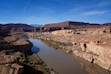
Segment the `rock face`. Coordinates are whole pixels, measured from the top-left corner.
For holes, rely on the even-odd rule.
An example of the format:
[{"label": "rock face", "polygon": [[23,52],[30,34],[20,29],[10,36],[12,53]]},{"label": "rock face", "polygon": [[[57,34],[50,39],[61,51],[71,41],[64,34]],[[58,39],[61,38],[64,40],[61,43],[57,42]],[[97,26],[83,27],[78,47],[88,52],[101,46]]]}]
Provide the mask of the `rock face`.
[{"label": "rock face", "polygon": [[[82,47],[83,49],[87,49],[84,51],[87,53],[92,53],[91,56],[87,55],[88,56],[90,57],[88,58],[92,58],[91,61],[92,59],[93,63],[95,63],[99,65],[108,70],[110,69],[111,65],[110,61],[111,63],[111,55],[110,57],[111,53],[111,48],[109,45],[108,47],[103,45],[97,45],[93,43],[88,43],[87,42],[86,47]],[[86,58],[87,58],[87,57],[83,57]]]},{"label": "rock face", "polygon": [[26,57],[24,53],[25,51],[25,53],[29,53],[31,48],[31,42],[30,44],[27,40],[28,38],[23,34],[11,34],[7,36],[5,36],[5,38],[0,36],[0,74],[22,74],[24,69],[24,66],[20,65],[22,64],[26,61]]},{"label": "rock face", "polygon": [[64,22],[55,23],[49,24],[45,24],[43,28],[45,28],[42,30],[47,31],[52,31],[66,29],[71,29],[80,28],[93,27],[97,27],[101,24],[93,24],[82,22],[78,22],[70,21],[66,21]]},{"label": "rock face", "polygon": [[25,60],[24,56],[23,58],[21,58],[22,54],[19,52],[17,53],[11,53],[11,55],[8,54],[0,53],[0,74],[22,74],[24,67],[23,66],[18,64],[19,63],[21,63],[25,61]]},{"label": "rock face", "polygon": [[92,63],[94,63],[104,68],[105,69],[110,70],[111,72],[111,62],[110,64],[111,60],[111,36],[110,32],[111,28],[110,30],[111,27],[109,26],[103,26],[97,29],[98,28],[91,28],[93,29],[89,28],[72,30],[62,30],[50,32],[38,33],[34,34],[33,32],[33,35],[30,34],[30,36],[37,35],[35,36],[42,39],[43,39],[55,41],[59,43],[60,42],[59,46],[66,50],[67,51],[72,51],[70,52],[78,56],[83,58],[88,61]]},{"label": "rock face", "polygon": [[[26,33],[16,32],[12,32],[14,33],[11,33],[7,35],[7,34],[4,36],[0,36],[0,74],[48,74],[51,72],[48,69],[46,70],[47,65],[36,55],[38,54],[33,54],[31,51],[32,45],[33,44],[28,41],[28,35],[27,37]],[[1,33],[1,29],[0,31]]]},{"label": "rock face", "polygon": [[4,30],[5,29],[10,30],[10,32],[33,32],[41,30],[40,29],[40,27],[34,27],[27,24],[19,23],[9,23],[5,24],[0,24],[0,28]]},{"label": "rock face", "polygon": [[83,60],[83,58],[79,58],[78,56],[73,55],[74,59],[80,63],[83,69],[84,69],[90,74],[110,74],[111,72],[109,72],[109,71],[104,69],[99,66],[89,62],[87,60]]}]

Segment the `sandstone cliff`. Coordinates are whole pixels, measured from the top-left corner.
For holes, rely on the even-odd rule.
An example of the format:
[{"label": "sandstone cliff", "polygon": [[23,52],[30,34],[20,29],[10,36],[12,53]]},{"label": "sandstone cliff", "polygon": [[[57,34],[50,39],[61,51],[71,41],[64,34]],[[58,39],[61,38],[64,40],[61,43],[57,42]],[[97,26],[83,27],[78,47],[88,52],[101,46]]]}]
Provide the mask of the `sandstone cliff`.
[{"label": "sandstone cliff", "polygon": [[51,40],[59,43],[60,48],[61,47],[67,51],[67,53],[72,53],[78,56],[83,58],[88,61],[92,63],[94,63],[110,71],[111,71],[111,55],[110,57],[111,51],[111,42],[110,27],[102,27],[98,29],[88,29],[84,31],[84,29],[82,32],[82,29],[76,30],[62,30],[50,32],[39,33],[33,34],[29,34],[30,36],[34,36],[41,39]]},{"label": "sandstone cliff", "polygon": [[47,74],[49,73],[45,70],[45,66],[42,64],[43,62],[39,57],[31,52],[31,49],[32,45],[28,40],[28,38],[26,34],[24,33],[13,33],[9,34],[5,36],[1,37],[3,36],[0,36],[0,74],[41,74],[45,73],[43,74]]},{"label": "sandstone cliff", "polygon": [[[26,59],[24,53],[25,52],[29,52],[32,45],[27,41],[25,37],[23,37],[24,39],[24,43],[22,43],[22,41],[19,43],[17,42],[21,40],[18,40],[23,38],[19,37],[17,39],[16,35],[8,35],[7,37],[6,35],[4,39],[1,35],[0,38],[1,36],[0,43],[0,47],[1,45],[0,50],[0,74],[22,74],[22,73],[24,69],[25,68],[21,65],[20,64],[24,63],[24,62]],[[18,50],[14,49],[17,48],[18,48]],[[23,46],[24,49],[22,49]],[[24,50],[24,52],[21,51]],[[21,36],[23,36],[22,34]]]}]

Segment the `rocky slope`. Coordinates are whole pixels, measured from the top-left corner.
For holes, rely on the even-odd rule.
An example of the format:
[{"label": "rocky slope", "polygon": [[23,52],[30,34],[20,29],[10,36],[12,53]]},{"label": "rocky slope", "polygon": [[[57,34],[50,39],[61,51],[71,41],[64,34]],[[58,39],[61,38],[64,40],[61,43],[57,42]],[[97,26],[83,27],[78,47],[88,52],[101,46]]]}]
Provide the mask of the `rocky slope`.
[{"label": "rocky slope", "polygon": [[110,28],[109,26],[107,27],[102,27],[97,29],[93,28],[91,29],[87,28],[85,32],[82,28],[82,31],[81,29],[77,30],[62,30],[50,32],[37,33],[35,34],[29,33],[29,36],[33,36],[33,37],[47,40],[56,41],[54,42],[58,43],[59,47],[64,48],[67,53],[71,53],[75,54],[75,55],[83,58],[88,61],[92,63],[94,63],[110,71],[111,71],[111,55],[110,57],[111,53],[111,39]]},{"label": "rocky slope", "polygon": [[9,34],[5,35],[7,36],[2,36],[1,34],[0,39],[0,74],[47,74],[49,73],[45,70],[45,66],[43,65],[43,61],[41,60],[40,59],[37,55],[33,54],[31,51],[32,44],[28,41],[28,36],[27,38],[26,34],[22,33],[13,33]]},{"label": "rocky slope", "polygon": [[32,26],[27,24],[19,23],[9,23],[5,24],[0,24],[1,29],[5,30],[4,29],[10,30],[10,32],[33,32],[34,31],[34,27],[35,29],[39,29],[39,27],[35,27]]}]

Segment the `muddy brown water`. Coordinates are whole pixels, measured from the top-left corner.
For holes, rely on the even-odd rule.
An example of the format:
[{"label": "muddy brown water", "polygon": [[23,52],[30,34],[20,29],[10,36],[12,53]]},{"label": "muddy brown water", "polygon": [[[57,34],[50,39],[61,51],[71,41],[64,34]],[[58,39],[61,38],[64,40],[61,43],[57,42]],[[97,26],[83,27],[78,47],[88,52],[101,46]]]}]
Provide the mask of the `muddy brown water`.
[{"label": "muddy brown water", "polygon": [[90,63],[78,58],[79,57],[75,57],[75,59],[70,56],[67,54],[59,50],[53,49],[55,48],[50,47],[46,44],[40,40],[36,39],[29,39],[31,43],[32,42],[33,44],[32,51],[36,53],[37,53],[37,54],[48,66],[49,67],[53,69],[57,72],[59,73],[57,74],[110,74],[108,71],[101,68]]}]

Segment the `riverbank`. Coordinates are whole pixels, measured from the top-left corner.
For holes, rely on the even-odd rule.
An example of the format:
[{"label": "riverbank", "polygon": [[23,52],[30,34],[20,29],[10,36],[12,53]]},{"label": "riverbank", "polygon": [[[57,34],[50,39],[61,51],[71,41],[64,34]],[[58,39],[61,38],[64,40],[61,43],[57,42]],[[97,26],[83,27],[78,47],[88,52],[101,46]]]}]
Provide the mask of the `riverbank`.
[{"label": "riverbank", "polygon": [[77,56],[81,57],[90,62],[96,64],[109,71],[111,71],[110,66],[111,68],[111,62],[110,64],[111,58],[110,60],[111,56],[110,58],[111,51],[110,50],[111,47],[110,46],[111,42],[110,35],[111,37],[110,33],[104,33],[100,32],[100,35],[97,31],[97,33],[93,33],[93,30],[92,32],[87,34],[75,33],[75,31],[71,30],[59,30],[61,31],[45,32],[41,33],[29,34],[30,36],[34,36],[36,38],[45,39],[43,40],[53,41],[57,43],[61,43],[59,45],[59,47],[62,47],[67,53],[71,53]]},{"label": "riverbank", "polygon": [[[51,72],[54,72],[52,74],[56,73],[59,74],[71,74],[75,73],[80,74],[88,74],[85,70],[81,69],[81,65],[78,63],[80,62],[78,62],[72,58],[72,57],[68,55],[63,52],[53,48],[53,46],[49,47],[47,44],[42,41],[38,39],[31,39],[29,40],[33,43],[34,47],[36,47],[40,49],[39,53],[38,51],[38,56],[46,63],[49,68],[50,68]],[[35,49],[36,51],[36,48],[32,48]]]},{"label": "riverbank", "polygon": [[[62,50],[60,46],[59,48],[59,45],[56,44],[57,42],[50,40],[45,40],[40,38],[38,38],[49,46],[56,49],[57,50],[59,50],[67,54],[68,55],[69,55],[75,60],[81,64],[83,70],[85,70],[90,74],[110,74],[111,72],[107,70],[106,70],[103,68],[95,64],[91,63],[87,61],[82,58],[80,58],[80,57],[75,55],[75,54],[72,53],[72,51],[67,51],[67,49],[63,49],[62,47]],[[58,47],[55,47],[56,46]]]},{"label": "riverbank", "polygon": [[11,33],[9,34],[8,34],[4,36],[1,35],[0,38],[0,74],[49,74],[49,72],[42,63],[42,62],[38,56],[37,57],[35,53],[34,55],[31,51],[32,45],[33,44],[29,42],[28,39],[27,35],[23,33]]}]

